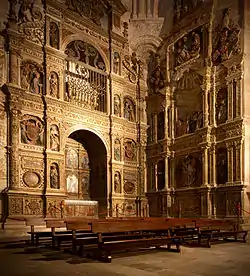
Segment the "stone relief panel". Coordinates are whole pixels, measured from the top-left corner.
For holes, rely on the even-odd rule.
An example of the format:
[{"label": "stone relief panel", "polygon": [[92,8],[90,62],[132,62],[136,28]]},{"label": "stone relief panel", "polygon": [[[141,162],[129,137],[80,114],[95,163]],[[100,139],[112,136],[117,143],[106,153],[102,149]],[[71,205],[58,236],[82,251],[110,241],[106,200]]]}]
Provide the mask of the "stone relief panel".
[{"label": "stone relief panel", "polygon": [[52,163],[50,167],[50,188],[53,189],[60,189],[60,180],[59,171],[59,167],[57,163]]},{"label": "stone relief panel", "polygon": [[83,197],[84,199],[88,199],[90,198],[89,194],[90,190],[89,192],[90,186],[89,188],[90,182],[90,178],[89,174],[83,173],[82,173],[81,177],[81,181],[82,189]]},{"label": "stone relief panel", "polygon": [[28,199],[24,199],[24,215],[42,215],[43,211],[43,204],[42,199],[38,198],[26,198]]},{"label": "stone relief panel", "polygon": [[[43,6],[41,0],[30,1],[24,0],[20,0],[18,5],[16,0],[14,4],[18,7],[19,5],[18,13],[17,18],[18,16],[18,22],[19,32],[24,35],[26,39],[35,43],[39,44],[43,44],[44,40],[44,26],[45,22],[44,17]],[[14,10],[12,10],[12,13],[14,13]]]},{"label": "stone relief panel", "polygon": [[228,180],[228,170],[227,149],[225,148],[218,148],[216,154],[216,159],[217,157],[216,164],[216,171],[217,181],[217,185],[222,184],[226,184],[226,183]]},{"label": "stone relief panel", "polygon": [[23,202],[23,198],[21,197],[13,197],[9,198],[9,213],[10,217],[12,215],[22,215],[23,213],[23,206],[24,206]]},{"label": "stone relief panel", "polygon": [[25,144],[27,144],[39,146],[43,146],[44,144],[44,124],[41,119],[35,116],[29,115],[24,115],[20,123],[21,135],[21,142]]},{"label": "stone relief panel", "polygon": [[202,48],[201,49],[202,41],[202,33],[200,28],[193,31],[177,41],[175,45],[175,65],[178,66],[192,59],[196,59],[200,57],[201,52]]},{"label": "stone relief panel", "polygon": [[135,105],[132,99],[131,99],[127,97],[125,97],[124,100],[124,118],[128,120],[128,121],[135,122]]},{"label": "stone relief panel", "polygon": [[240,36],[240,27],[238,23],[232,20],[231,15],[231,10],[232,9],[228,8],[223,11],[223,15],[222,22],[214,31],[213,46],[213,50],[212,59],[215,65],[217,65],[222,62],[226,60],[232,55],[237,54],[241,52],[239,34]]},{"label": "stone relief panel", "polygon": [[49,95],[56,98],[59,98],[59,78],[57,73],[55,72],[51,72],[49,78]]},{"label": "stone relief panel", "polygon": [[67,192],[70,193],[74,194],[78,194],[79,187],[77,186],[79,185],[78,182],[78,176],[74,175],[76,174],[70,174],[72,175],[68,175],[67,178]]},{"label": "stone relief panel", "polygon": [[117,117],[121,117],[121,101],[119,96],[118,95],[114,95],[114,115],[119,116]]},{"label": "stone relief panel", "polygon": [[124,183],[123,188],[124,194],[131,194],[131,195],[136,193],[137,189],[136,190],[137,176],[137,171],[124,170]]},{"label": "stone relief panel", "polygon": [[202,184],[202,171],[201,154],[194,154],[192,155],[188,155],[184,157],[180,158],[177,159],[176,166],[176,176],[175,174],[176,180],[176,187],[179,188],[200,187]]},{"label": "stone relief panel", "polygon": [[49,35],[49,40],[50,46],[54,48],[59,49],[59,29],[58,25],[54,22],[50,22]]},{"label": "stone relief panel", "polygon": [[114,176],[114,192],[117,193],[121,193],[121,175],[119,171],[115,171]]},{"label": "stone relief panel", "polygon": [[115,139],[114,144],[114,159],[117,161],[121,161],[121,143],[119,139]]},{"label": "stone relief panel", "polygon": [[136,161],[136,144],[134,140],[130,139],[125,139],[124,144],[124,160],[130,162]]},{"label": "stone relief panel", "polygon": [[81,16],[83,16],[87,18],[97,25],[100,26],[101,26],[101,19],[104,15],[105,8],[105,4],[100,0],[90,1],[86,1],[82,2],[81,0],[66,0],[66,5],[67,3],[68,8],[77,13]]},{"label": "stone relief panel", "polygon": [[59,129],[57,125],[51,125],[50,130],[50,149],[53,151],[59,151],[60,149],[60,136]]},{"label": "stone relief panel", "polygon": [[68,148],[66,152],[66,167],[71,168],[78,168],[78,154],[76,150],[71,148]]},{"label": "stone relief panel", "polygon": [[221,124],[225,123],[228,117],[228,92],[227,88],[223,88],[218,91],[216,99],[216,121],[218,125]]},{"label": "stone relief panel", "polygon": [[33,62],[29,61],[23,61],[21,65],[21,87],[26,90],[32,93],[37,94],[42,94],[42,89],[43,85],[42,81],[43,77],[43,71],[41,66]]},{"label": "stone relief panel", "polygon": [[89,44],[85,42],[78,40],[74,41],[73,41],[67,45],[65,52],[66,55],[71,59],[75,60],[80,61],[103,71],[106,71],[106,69],[104,61],[102,57],[96,48]]},{"label": "stone relief panel", "polygon": [[113,57],[113,72],[116,74],[120,75],[121,71],[120,73],[121,70],[120,67],[121,69],[121,60],[120,56],[118,52],[114,52]]},{"label": "stone relief panel", "polygon": [[196,130],[203,127],[203,122],[202,99],[202,91],[200,87],[202,80],[201,76],[195,72],[191,71],[192,72],[185,73],[182,78],[178,81],[176,90],[175,94],[176,104],[176,112],[177,110],[176,119],[175,132],[177,137],[187,134],[193,133]]}]

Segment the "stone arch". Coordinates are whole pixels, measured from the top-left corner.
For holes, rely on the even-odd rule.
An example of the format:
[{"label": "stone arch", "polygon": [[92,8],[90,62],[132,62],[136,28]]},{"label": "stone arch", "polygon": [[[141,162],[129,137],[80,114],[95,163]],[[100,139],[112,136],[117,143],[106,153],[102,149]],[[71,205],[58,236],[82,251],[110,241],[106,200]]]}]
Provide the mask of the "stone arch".
[{"label": "stone arch", "polygon": [[80,130],[85,130],[91,132],[100,138],[104,145],[107,153],[107,156],[110,156],[110,150],[109,145],[108,143],[100,132],[92,128],[88,127],[85,126],[87,125],[78,124],[71,127],[65,131],[62,142],[62,148],[65,149],[66,141],[69,136],[73,133]]},{"label": "stone arch", "polygon": [[79,40],[83,41],[90,44],[91,45],[96,48],[97,52],[98,51],[102,58],[105,64],[106,70],[107,71],[108,71],[110,67],[109,65],[109,61],[107,56],[104,51],[97,42],[97,41],[85,35],[81,34],[74,34],[67,36],[62,43],[62,51],[64,52],[66,49],[67,45],[69,45],[72,41]]}]

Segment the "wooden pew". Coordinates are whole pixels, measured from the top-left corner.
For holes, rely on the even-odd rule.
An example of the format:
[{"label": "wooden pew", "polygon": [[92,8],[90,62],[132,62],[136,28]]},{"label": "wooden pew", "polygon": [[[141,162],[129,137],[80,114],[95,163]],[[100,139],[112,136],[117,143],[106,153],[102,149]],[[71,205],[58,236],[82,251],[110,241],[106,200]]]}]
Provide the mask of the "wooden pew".
[{"label": "wooden pew", "polygon": [[142,220],[140,221],[131,221],[109,222],[108,223],[98,222],[92,222],[91,227],[92,233],[96,234],[98,238],[97,243],[97,255],[98,259],[103,260],[110,263],[112,259],[111,252],[123,250],[127,251],[132,248],[137,249],[144,247],[150,248],[152,246],[159,248],[164,245],[167,245],[167,249],[170,250],[173,243],[176,247],[176,251],[180,253],[180,237],[169,236],[169,227],[168,223],[164,222],[155,222]]},{"label": "wooden pew", "polygon": [[35,231],[35,227],[38,226],[46,226],[45,222],[43,218],[25,218],[26,226],[30,226],[31,228],[30,232],[27,233],[31,235],[31,244],[34,245],[34,244],[38,245],[39,244],[39,240],[42,236],[44,238],[51,237],[51,233],[47,231]]},{"label": "wooden pew", "polygon": [[199,219],[196,223],[197,230],[199,234],[199,241],[200,243],[203,238],[204,240],[205,238],[207,247],[211,247],[211,243],[218,241],[223,238],[223,241],[239,241],[240,237],[242,242],[246,243],[246,239],[247,237],[248,231],[241,230],[237,230],[237,225],[235,221],[231,220],[218,220],[220,219],[206,220],[208,219],[203,220]]}]

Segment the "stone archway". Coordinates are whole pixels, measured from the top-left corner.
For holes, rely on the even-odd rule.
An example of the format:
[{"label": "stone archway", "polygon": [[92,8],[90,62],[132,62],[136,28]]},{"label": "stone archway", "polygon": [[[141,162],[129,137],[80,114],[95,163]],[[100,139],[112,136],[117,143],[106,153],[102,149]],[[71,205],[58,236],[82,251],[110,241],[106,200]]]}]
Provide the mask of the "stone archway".
[{"label": "stone archway", "polygon": [[98,201],[98,212],[100,217],[107,215],[107,151],[105,145],[99,136],[88,130],[81,129],[73,132],[67,138],[65,146],[65,187],[68,199],[94,201]]}]

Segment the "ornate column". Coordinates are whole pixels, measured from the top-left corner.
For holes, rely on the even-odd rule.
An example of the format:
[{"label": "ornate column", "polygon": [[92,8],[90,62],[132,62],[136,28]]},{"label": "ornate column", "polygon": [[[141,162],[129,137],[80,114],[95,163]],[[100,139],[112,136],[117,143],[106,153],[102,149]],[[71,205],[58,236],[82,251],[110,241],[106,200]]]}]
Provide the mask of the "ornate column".
[{"label": "ornate column", "polygon": [[157,113],[153,113],[153,119],[152,117],[153,121],[153,142],[157,142],[157,138],[158,140],[157,135]]},{"label": "ornate column", "polygon": [[216,185],[216,154],[215,147],[213,144],[210,148],[209,155],[210,159],[209,157],[209,168],[210,182],[210,186],[211,186],[215,187]]},{"label": "ornate column", "polygon": [[164,128],[165,132],[165,135],[164,135],[166,139],[169,135],[168,132],[169,132],[168,125],[169,127],[168,114],[168,108],[166,105],[165,112],[165,124]]},{"label": "ornate column", "polygon": [[228,119],[226,120],[230,121],[233,120],[233,104],[234,106],[233,99],[233,82],[232,80],[228,80],[227,82],[228,90]]},{"label": "ornate column", "polygon": [[208,148],[209,147],[205,146],[203,148],[202,158],[203,162],[202,162],[203,164],[202,177],[203,175],[202,180],[202,186],[207,186],[208,184]]},{"label": "ornate column", "polygon": [[14,85],[19,85],[19,69],[18,54],[16,49],[11,49],[9,52],[9,63],[10,61],[9,68],[9,82]]},{"label": "ornate column", "polygon": [[242,77],[241,77],[237,79],[236,80],[236,92],[235,90],[236,96],[236,118],[241,118],[242,116],[242,96],[241,98],[242,92]]},{"label": "ornate column", "polygon": [[173,151],[171,155],[171,160],[169,161],[171,161],[170,165],[171,163],[170,172],[170,184],[171,184],[170,188],[173,189],[175,188],[175,154]]},{"label": "ornate column", "polygon": [[217,66],[213,67],[212,77],[213,79],[211,88],[210,99],[210,122],[212,126],[216,126],[216,99],[217,95],[216,86],[216,67]]},{"label": "ornate column", "polygon": [[158,163],[154,164],[154,179],[153,177],[154,183],[153,181],[154,185],[154,190],[157,191],[158,191],[158,164],[156,164]]},{"label": "ornate column", "polygon": [[165,156],[165,190],[168,190],[169,188],[169,178],[168,171],[169,161],[169,157],[167,156]]},{"label": "ornate column", "polygon": [[137,0],[133,0],[132,7],[133,10],[132,15],[133,19],[137,18]]},{"label": "ornate column", "polygon": [[233,183],[233,162],[234,164],[233,159],[233,142],[228,142],[227,144],[226,142],[227,150],[227,155],[228,171],[228,182],[226,182],[230,184]]},{"label": "ornate column", "polygon": [[152,17],[151,6],[151,0],[147,0],[147,18],[148,18]]},{"label": "ornate column", "polygon": [[158,12],[159,4],[159,0],[154,0],[153,9],[153,16],[154,18],[158,18]]},{"label": "ornate column", "polygon": [[10,180],[9,184],[10,186],[10,190],[14,190],[18,188],[19,186],[19,153],[18,149],[19,139],[19,134],[20,118],[21,112],[16,102],[10,102],[10,134],[11,132],[10,139],[10,149],[9,153],[10,161]]},{"label": "ornate column", "polygon": [[145,5],[146,1],[145,3],[146,0],[139,0],[139,16],[137,17],[141,18],[145,18],[145,14],[146,16],[145,11]]},{"label": "ornate column", "polygon": [[112,202],[110,196],[113,191],[112,190],[112,181],[113,183],[112,176],[112,157],[108,156],[107,157],[107,217],[108,217],[113,214],[109,214],[112,212]]},{"label": "ornate column", "polygon": [[241,140],[239,141],[235,141],[235,152],[236,172],[235,171],[236,175],[235,178],[237,183],[242,184],[243,180],[243,147],[243,141]]}]

